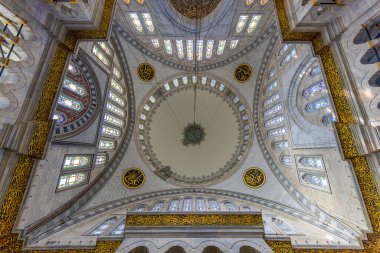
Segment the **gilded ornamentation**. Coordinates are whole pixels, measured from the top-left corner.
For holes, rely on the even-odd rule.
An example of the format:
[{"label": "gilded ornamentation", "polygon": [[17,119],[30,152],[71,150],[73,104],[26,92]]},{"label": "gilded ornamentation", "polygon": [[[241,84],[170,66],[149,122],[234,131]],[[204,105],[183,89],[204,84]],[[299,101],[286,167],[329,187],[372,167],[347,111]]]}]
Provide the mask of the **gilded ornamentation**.
[{"label": "gilded ornamentation", "polygon": [[244,172],[243,176],[243,180],[245,184],[249,187],[254,188],[258,188],[265,184],[266,178],[265,174],[261,169],[253,167],[254,168],[250,168]]},{"label": "gilded ornamentation", "polygon": [[214,225],[237,226],[262,226],[262,216],[258,214],[127,214],[126,219],[126,226],[170,226],[193,225]]},{"label": "gilded ornamentation", "polygon": [[348,253],[370,253],[379,252],[380,246],[380,199],[372,173],[364,156],[359,156],[354,138],[349,125],[355,122],[348,98],[336,65],[331,47],[324,45],[322,37],[320,33],[314,33],[292,32],[287,17],[284,0],[275,0],[278,18],[283,41],[289,42],[298,41],[311,42],[315,54],[320,56],[330,90],[338,116],[338,120],[335,124],[343,152],[344,157],[351,160],[353,167],[363,198],[373,230],[373,233],[367,235],[368,239],[363,242],[364,250],[345,250],[323,249],[293,249],[290,241],[273,241],[267,240],[268,245],[271,247],[274,253],[299,253],[303,252],[312,253],[331,253],[335,252]]},{"label": "gilded ornamentation", "polygon": [[251,77],[253,73],[252,67],[250,65],[246,64],[241,64],[237,66],[234,72],[234,76],[237,81],[241,83],[244,83],[248,81]]},{"label": "gilded ornamentation", "polygon": [[221,0],[170,0],[170,2],[176,10],[184,16],[193,19],[206,17],[208,15],[217,7]]},{"label": "gilded ornamentation", "polygon": [[126,188],[135,189],[140,187],[144,184],[145,180],[145,177],[144,172],[137,168],[128,168],[124,173],[122,177],[122,182]]},{"label": "gilded ornamentation", "polygon": [[[115,0],[105,0],[101,21],[98,30],[82,30],[68,31],[65,42],[59,44],[54,55],[50,68],[44,83],[40,99],[34,114],[33,119],[35,122],[35,129],[27,155],[20,157],[15,169],[12,179],[2,205],[0,215],[0,252],[9,253],[21,252],[23,242],[18,239],[18,234],[12,233],[15,221],[22,202],[23,196],[25,192],[36,158],[41,158],[43,154],[48,137],[52,121],[48,118],[60,83],[60,79],[65,67],[65,64],[69,56],[75,49],[77,41],[81,39],[106,39],[110,25]],[[95,250],[56,250],[48,251],[44,250],[43,252],[91,252]],[[99,252],[110,252],[107,249]],[[41,251],[29,251],[37,253]]]},{"label": "gilded ornamentation", "polygon": [[141,80],[145,82],[149,82],[152,81],[155,75],[155,71],[152,65],[151,65],[147,63],[142,63],[141,65],[140,63],[137,69],[137,72],[138,76]]}]

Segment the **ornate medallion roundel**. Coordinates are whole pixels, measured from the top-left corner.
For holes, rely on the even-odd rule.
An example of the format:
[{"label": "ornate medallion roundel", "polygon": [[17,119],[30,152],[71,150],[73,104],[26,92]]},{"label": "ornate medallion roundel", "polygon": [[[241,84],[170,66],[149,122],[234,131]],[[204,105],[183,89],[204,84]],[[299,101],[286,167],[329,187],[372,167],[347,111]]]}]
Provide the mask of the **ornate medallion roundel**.
[{"label": "ornate medallion roundel", "polygon": [[140,187],[144,184],[145,180],[145,177],[144,172],[137,168],[128,168],[124,173],[122,177],[122,182],[126,188],[135,189]]},{"label": "ornate medallion roundel", "polygon": [[253,73],[252,67],[250,65],[246,64],[239,64],[235,70],[235,71],[234,75],[236,80],[241,83],[247,82],[251,77]]},{"label": "ornate medallion roundel", "polygon": [[152,81],[155,75],[155,71],[152,65],[151,65],[147,63],[142,63],[140,64],[139,65],[137,71],[138,76],[141,80],[145,82],[149,82]]},{"label": "ornate medallion roundel", "polygon": [[260,169],[255,167],[252,167],[245,171],[245,172],[243,175],[243,179],[245,184],[250,187],[253,188],[258,188],[262,186],[265,183],[266,179],[265,173]]}]

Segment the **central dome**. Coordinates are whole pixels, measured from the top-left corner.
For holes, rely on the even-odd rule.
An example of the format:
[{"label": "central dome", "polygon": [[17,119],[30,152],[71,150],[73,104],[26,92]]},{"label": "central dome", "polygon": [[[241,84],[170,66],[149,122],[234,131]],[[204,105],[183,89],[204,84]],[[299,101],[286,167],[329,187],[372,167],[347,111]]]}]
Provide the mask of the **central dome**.
[{"label": "central dome", "polygon": [[140,117],[138,136],[139,146],[146,159],[158,175],[173,183],[190,185],[209,184],[220,180],[228,175],[243,159],[250,145],[250,120],[247,111],[247,107],[232,89],[221,83],[217,84],[215,80],[211,80],[210,84],[197,84],[196,95],[195,118],[194,114],[194,84],[184,84],[182,79],[175,79],[176,81],[168,83],[153,92],[144,103]]},{"label": "central dome", "polygon": [[205,17],[211,13],[217,6],[220,2],[222,0],[170,0],[170,2],[176,10],[184,16],[190,18],[190,19],[201,18]]}]

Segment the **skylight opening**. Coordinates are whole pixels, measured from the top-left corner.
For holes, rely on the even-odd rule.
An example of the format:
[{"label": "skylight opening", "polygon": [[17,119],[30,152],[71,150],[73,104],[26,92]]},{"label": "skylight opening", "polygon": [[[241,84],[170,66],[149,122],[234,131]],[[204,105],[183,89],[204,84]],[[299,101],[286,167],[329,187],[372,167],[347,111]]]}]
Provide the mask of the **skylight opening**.
[{"label": "skylight opening", "polygon": [[143,28],[139,18],[137,14],[138,13],[130,13],[130,18],[132,19],[132,23],[134,24],[136,30],[141,33],[143,32]]},{"label": "skylight opening", "polygon": [[151,42],[154,48],[158,49],[160,46],[159,40],[155,38],[156,39],[151,39]]},{"label": "skylight opening", "polygon": [[146,27],[149,32],[152,33],[154,32],[154,27],[150,13],[142,13],[142,17],[144,21]]},{"label": "skylight opening", "polygon": [[236,33],[241,33],[243,30],[247,22],[249,16],[247,15],[240,15],[236,26]]},{"label": "skylight opening", "polygon": [[176,41],[177,52],[178,58],[183,59],[184,57],[184,50],[183,41],[181,40],[176,40]]},{"label": "skylight opening", "polygon": [[215,40],[209,40],[207,41],[206,52],[206,59],[210,59],[212,56],[214,41]]},{"label": "skylight opening", "polygon": [[187,40],[187,60],[192,61],[194,58],[193,44],[193,40]]},{"label": "skylight opening", "polygon": [[197,43],[197,60],[200,61],[202,60],[203,56],[203,40],[198,40]]},{"label": "skylight opening", "polygon": [[239,40],[232,40],[230,44],[230,49],[235,49],[237,47]]},{"label": "skylight opening", "polygon": [[248,34],[252,33],[256,28],[261,18],[261,15],[255,14],[252,17],[252,18],[248,26],[247,31]]},{"label": "skylight opening", "polygon": [[218,48],[217,51],[217,55],[222,55],[224,51],[226,43],[226,40],[219,40]]},{"label": "skylight opening", "polygon": [[164,44],[165,50],[167,54],[172,54],[173,52],[171,42],[170,40],[164,40]]}]

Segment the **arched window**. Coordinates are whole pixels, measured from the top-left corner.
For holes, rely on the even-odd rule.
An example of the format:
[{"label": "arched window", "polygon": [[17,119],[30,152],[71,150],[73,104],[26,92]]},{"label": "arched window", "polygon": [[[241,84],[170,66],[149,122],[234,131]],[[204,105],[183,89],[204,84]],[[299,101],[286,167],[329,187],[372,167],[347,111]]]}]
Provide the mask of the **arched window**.
[{"label": "arched window", "polygon": [[204,211],[206,210],[206,206],[205,201],[203,198],[197,198],[196,201],[196,210],[199,211]]},{"label": "arched window", "polygon": [[228,201],[224,201],[226,202],[223,202],[224,206],[227,211],[237,211],[239,210],[237,206],[233,203]]},{"label": "arched window", "polygon": [[277,116],[267,120],[264,124],[265,128],[268,128],[279,124],[283,122],[284,120],[284,116],[282,115],[278,115],[280,116]]},{"label": "arched window", "polygon": [[249,211],[252,209],[248,206],[242,206],[239,208],[243,211]]},{"label": "arched window", "polygon": [[65,170],[70,170],[74,169],[87,168],[91,167],[92,161],[92,155],[65,155],[65,156],[62,169]]},{"label": "arched window", "polygon": [[159,212],[162,208],[164,204],[162,201],[160,202],[155,203],[151,209],[152,212]]},{"label": "arched window", "polygon": [[137,13],[134,12],[129,14],[131,20],[136,30],[140,33],[144,32],[143,31],[143,28],[141,22]]},{"label": "arched window", "polygon": [[104,115],[104,121],[111,124],[116,126],[123,127],[125,123],[124,120],[123,120],[111,115],[112,114],[106,113]]},{"label": "arched window", "polygon": [[73,75],[78,75],[80,72],[77,66],[76,66],[72,63],[70,63],[68,67],[68,72]]},{"label": "arched window", "polygon": [[259,14],[256,14],[252,15],[251,21],[249,23],[247,29],[247,33],[249,34],[253,32],[256,28],[261,18],[261,15]]},{"label": "arched window", "polygon": [[322,91],[326,90],[325,82],[322,80],[320,80],[307,88],[303,90],[302,95],[304,97],[308,97],[312,96],[317,93]]},{"label": "arched window", "polygon": [[240,15],[238,19],[238,21],[236,27],[236,33],[238,33],[242,32],[245,26],[249,16],[247,15]]},{"label": "arched window", "polygon": [[283,58],[280,64],[281,67],[282,65],[282,67],[286,65],[288,63],[294,58],[297,56],[296,50],[295,46],[294,48],[292,48],[290,52]]},{"label": "arched window", "polygon": [[268,72],[267,77],[268,80],[272,79],[275,75],[276,74],[276,70],[273,66]]},{"label": "arched window", "polygon": [[120,70],[118,68],[114,66],[112,71],[113,75],[116,79],[120,81],[122,78],[122,74]]},{"label": "arched window", "polygon": [[370,78],[369,82],[369,85],[373,87],[380,87],[380,71],[378,71]]},{"label": "arched window", "polygon": [[291,167],[293,164],[292,157],[289,155],[282,155],[281,154],[280,159],[281,164],[287,167]]},{"label": "arched window", "polygon": [[83,104],[81,102],[74,99],[63,94],[60,94],[58,98],[58,105],[62,106],[69,109],[79,112],[83,110],[84,108]]},{"label": "arched window", "polygon": [[123,235],[124,233],[125,223],[125,219],[121,221],[118,226],[111,230],[110,235]]},{"label": "arched window", "polygon": [[94,43],[92,48],[92,52],[102,63],[108,67],[110,67],[111,66],[111,62],[107,55],[101,48],[98,43]]},{"label": "arched window", "polygon": [[124,118],[125,116],[125,111],[121,108],[107,101],[106,105],[106,109],[111,112],[114,113],[119,116]]},{"label": "arched window", "polygon": [[177,211],[179,210],[179,206],[180,202],[178,199],[173,199],[175,200],[171,200],[168,207],[168,211]]},{"label": "arched window", "polygon": [[214,199],[209,199],[208,203],[209,201],[210,210],[213,211],[219,211],[220,209],[220,207],[218,201],[217,201]]},{"label": "arched window", "polygon": [[321,119],[322,124],[325,126],[331,125],[331,123],[335,121],[335,117],[330,113],[323,115]]},{"label": "arched window", "polygon": [[183,202],[182,211],[192,211],[192,199],[190,198],[185,198]]},{"label": "arched window", "polygon": [[82,97],[86,96],[87,94],[87,92],[84,87],[77,82],[73,81],[73,80],[66,76],[64,79],[63,86],[66,89]]},{"label": "arched window", "polygon": [[80,172],[74,173],[64,174],[59,177],[59,179],[57,187],[57,191],[60,191],[73,188],[88,183],[89,177],[89,173],[88,171],[86,172]]},{"label": "arched window", "polygon": [[315,66],[310,70],[309,75],[312,77],[316,76],[320,74],[321,74],[321,68],[319,66]]},{"label": "arched window", "polygon": [[265,91],[265,95],[267,95],[273,91],[277,86],[277,81],[275,81],[271,82],[266,88]]},{"label": "arched window", "polygon": [[278,218],[272,217],[271,221],[285,234],[289,235],[290,234],[296,234],[296,232],[282,220]]},{"label": "arched window", "polygon": [[107,140],[101,139],[99,142],[99,149],[109,150],[113,150],[116,146],[116,142],[112,140]]},{"label": "arched window", "polygon": [[134,212],[144,212],[147,206],[148,205],[139,205],[135,207],[132,209]]},{"label": "arched window", "polygon": [[324,168],[323,158],[320,156],[302,156],[298,158],[299,167],[308,168],[319,169],[319,170]]},{"label": "arched window", "polygon": [[98,46],[99,44],[100,46],[104,51],[107,55],[111,57],[112,55],[112,50],[108,43],[104,42],[98,42]]},{"label": "arched window", "polygon": [[116,137],[120,137],[121,133],[122,132],[118,129],[104,125],[103,124],[101,131],[102,134],[108,135]]},{"label": "arched window", "polygon": [[282,105],[279,103],[277,104],[265,111],[264,112],[264,117],[268,117],[277,113],[282,110]]},{"label": "arched window", "polygon": [[110,91],[108,93],[108,98],[120,106],[123,107],[125,106],[125,102],[123,98],[115,94],[114,92]]},{"label": "arched window", "polygon": [[95,164],[96,166],[105,165],[107,163],[108,159],[108,155],[106,154],[97,154]]},{"label": "arched window", "polygon": [[267,134],[268,137],[272,137],[281,136],[286,134],[286,130],[284,126],[278,128],[276,128],[268,131]]},{"label": "arched window", "polygon": [[[64,121],[65,123],[67,118],[64,113],[60,112],[56,112],[53,117],[53,119],[56,119],[57,120],[57,124],[59,125],[64,123]],[[2,109],[1,106],[0,104],[0,109]]]},{"label": "arched window", "polygon": [[325,96],[323,97],[318,99],[310,103],[309,103],[305,106],[305,110],[310,113],[313,112],[315,112],[324,108],[328,107],[330,105],[329,100],[327,96]]},{"label": "arched window", "polygon": [[274,141],[272,145],[273,149],[278,150],[283,150],[288,149],[289,145],[287,140],[283,140],[285,141]]},{"label": "arched window", "polygon": [[116,91],[121,94],[124,94],[124,88],[113,78],[112,77],[110,84],[112,88]]},{"label": "arched window", "polygon": [[329,184],[328,179],[326,174],[320,174],[308,172],[299,172],[300,174],[300,178],[301,184],[303,184],[313,188],[329,191]]},{"label": "arched window", "polygon": [[367,50],[365,54],[362,56],[361,60],[360,60],[362,64],[373,64],[377,62],[380,62],[380,45],[378,45],[374,47]]},{"label": "arched window", "polygon": [[278,53],[278,56],[280,56],[284,55],[287,50],[293,45],[291,44],[286,44],[288,43],[284,44],[283,44]]},{"label": "arched window", "polygon": [[264,101],[264,107],[265,107],[269,105],[275,103],[273,102],[277,102],[280,98],[279,92],[276,92],[276,93],[268,98]]},{"label": "arched window", "polygon": [[107,231],[111,226],[113,226],[117,219],[115,218],[117,217],[113,217],[108,219],[99,225],[88,234],[91,235],[100,235]]}]

